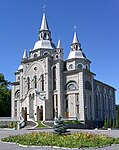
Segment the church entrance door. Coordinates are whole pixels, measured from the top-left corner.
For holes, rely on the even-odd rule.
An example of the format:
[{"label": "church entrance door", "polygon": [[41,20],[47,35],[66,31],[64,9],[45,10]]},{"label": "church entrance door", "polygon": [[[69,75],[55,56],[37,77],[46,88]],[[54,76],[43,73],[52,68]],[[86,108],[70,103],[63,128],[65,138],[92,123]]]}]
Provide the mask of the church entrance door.
[{"label": "church entrance door", "polygon": [[27,120],[27,107],[23,108],[22,106],[22,117],[23,117],[26,122]]},{"label": "church entrance door", "polygon": [[31,95],[30,93],[29,98],[29,118],[34,118],[34,94]]},{"label": "church entrance door", "polygon": [[42,122],[43,118],[43,106],[40,107],[40,109],[38,105],[37,110],[37,120],[41,120]]}]

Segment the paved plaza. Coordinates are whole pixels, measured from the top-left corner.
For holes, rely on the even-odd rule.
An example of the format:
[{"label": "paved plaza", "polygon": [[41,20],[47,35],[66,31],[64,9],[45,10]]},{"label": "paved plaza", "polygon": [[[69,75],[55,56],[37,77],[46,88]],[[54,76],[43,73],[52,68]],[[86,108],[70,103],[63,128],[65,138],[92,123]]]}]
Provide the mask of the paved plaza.
[{"label": "paved plaza", "polygon": [[[33,147],[19,146],[18,144],[10,143],[6,143],[0,142],[0,150],[58,150],[58,148],[52,147]],[[54,130],[52,129],[47,129],[31,130],[6,130],[0,129],[0,139],[4,138],[5,137],[11,136],[24,134],[26,133],[37,132],[41,132],[45,131],[47,132],[51,132]],[[119,130],[81,130],[73,129],[69,131],[74,132],[85,132],[97,134],[103,134],[107,135],[111,137],[116,137],[116,138],[118,137],[119,139]],[[83,149],[81,148],[80,150],[98,150],[96,149],[103,150],[119,150],[119,145],[111,145],[113,146],[109,146],[101,148],[83,148]],[[68,148],[64,148],[62,149],[66,149]],[[77,149],[72,149],[75,150]],[[60,147],[59,149],[61,149]]]}]

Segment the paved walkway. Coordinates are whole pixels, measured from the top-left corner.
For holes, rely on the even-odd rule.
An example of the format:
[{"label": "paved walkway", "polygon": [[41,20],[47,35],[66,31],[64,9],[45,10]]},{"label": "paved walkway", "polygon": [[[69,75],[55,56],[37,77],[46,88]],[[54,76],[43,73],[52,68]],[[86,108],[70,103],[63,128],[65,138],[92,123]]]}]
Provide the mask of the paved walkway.
[{"label": "paved walkway", "polygon": [[[0,150],[58,150],[58,148],[46,147],[23,147],[16,144],[6,143],[4,143],[0,142]],[[0,129],[0,139],[1,139],[5,137],[11,136],[24,134],[26,133],[37,132],[35,131],[39,132],[44,132],[42,131],[50,132],[54,131],[51,129],[47,129],[33,130],[4,130]],[[85,132],[97,134],[103,134],[107,135],[111,137],[118,137],[119,139],[119,130],[81,130],[73,129],[69,131],[74,132]],[[97,149],[102,150],[119,150],[119,145],[114,145],[110,146],[101,148],[84,148],[79,150],[99,150]],[[76,150],[75,148],[74,150]]]}]

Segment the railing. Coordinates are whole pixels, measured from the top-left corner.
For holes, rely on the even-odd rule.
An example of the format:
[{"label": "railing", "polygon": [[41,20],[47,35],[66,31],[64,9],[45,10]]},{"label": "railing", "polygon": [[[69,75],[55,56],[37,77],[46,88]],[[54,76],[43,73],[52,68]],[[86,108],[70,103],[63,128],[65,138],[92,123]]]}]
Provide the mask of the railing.
[{"label": "railing", "polygon": [[20,121],[20,118],[18,117],[0,117],[0,122],[3,121]]},{"label": "railing", "polygon": [[19,123],[18,121],[18,129],[20,129],[24,127],[25,125],[25,121],[23,117],[19,117],[20,121]]},{"label": "railing", "polygon": [[10,124],[12,122],[17,122],[17,128],[18,130],[24,127],[25,126],[25,122],[23,117],[0,117],[0,126],[6,126]]}]

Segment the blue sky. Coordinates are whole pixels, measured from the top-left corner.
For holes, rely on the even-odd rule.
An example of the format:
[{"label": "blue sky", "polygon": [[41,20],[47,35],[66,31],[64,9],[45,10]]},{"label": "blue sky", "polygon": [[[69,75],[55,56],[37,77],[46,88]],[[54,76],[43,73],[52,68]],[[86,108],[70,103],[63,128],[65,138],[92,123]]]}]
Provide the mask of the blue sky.
[{"label": "blue sky", "polygon": [[26,48],[28,52],[33,48],[34,44],[38,38],[38,33],[41,23],[42,16],[43,12],[43,5],[46,4],[46,14],[53,41],[56,45],[59,38],[61,39],[62,45],[65,54],[64,57],[66,59],[70,50],[70,46],[72,41],[74,31],[73,26],[76,25],[78,29],[76,29],[80,43],[81,43],[83,51],[87,57],[87,58],[91,60],[91,71],[96,73],[96,79],[108,84],[116,88],[117,89],[116,96],[116,103],[119,103],[119,66],[118,68],[119,62],[119,0],[0,0],[0,72],[4,74],[6,79],[12,82],[15,80],[14,72],[15,72],[20,64],[24,49]]}]

